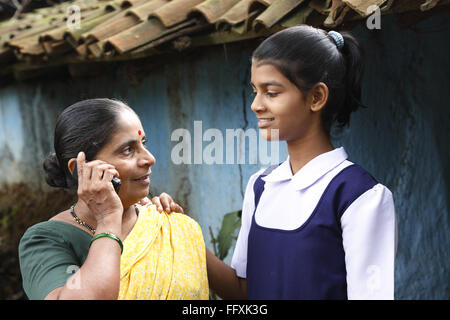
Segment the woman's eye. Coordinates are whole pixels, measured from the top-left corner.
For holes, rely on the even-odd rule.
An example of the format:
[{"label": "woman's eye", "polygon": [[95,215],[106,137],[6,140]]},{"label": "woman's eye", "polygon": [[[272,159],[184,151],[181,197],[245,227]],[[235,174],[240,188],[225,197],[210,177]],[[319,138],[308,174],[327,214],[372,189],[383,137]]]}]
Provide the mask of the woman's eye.
[{"label": "woman's eye", "polygon": [[266,92],[266,94],[267,96],[272,98],[273,97],[274,97],[278,96],[278,93],[276,92],[271,92],[270,91]]},{"label": "woman's eye", "polygon": [[128,147],[124,149],[123,153],[127,155],[131,153],[133,151],[131,147]]}]

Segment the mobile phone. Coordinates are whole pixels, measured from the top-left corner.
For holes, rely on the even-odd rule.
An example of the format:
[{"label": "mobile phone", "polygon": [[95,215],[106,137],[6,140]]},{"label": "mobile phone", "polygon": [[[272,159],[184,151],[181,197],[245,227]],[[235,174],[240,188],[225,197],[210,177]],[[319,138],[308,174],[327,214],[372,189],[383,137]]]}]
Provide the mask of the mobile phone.
[{"label": "mobile phone", "polygon": [[[116,192],[116,193],[120,193],[119,192],[121,185],[121,181],[119,178],[115,177],[113,177],[112,181],[111,181]],[[78,183],[77,165],[77,163],[75,162],[73,171],[72,175],[75,181]]]}]

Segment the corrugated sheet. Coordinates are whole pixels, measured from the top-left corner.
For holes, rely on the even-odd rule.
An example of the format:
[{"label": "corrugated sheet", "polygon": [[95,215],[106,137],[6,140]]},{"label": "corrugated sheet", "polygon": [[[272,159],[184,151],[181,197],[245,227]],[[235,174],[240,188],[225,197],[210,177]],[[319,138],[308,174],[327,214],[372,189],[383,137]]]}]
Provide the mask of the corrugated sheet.
[{"label": "corrugated sheet", "polygon": [[[438,5],[443,6],[450,4],[450,0],[329,0],[138,0],[112,0],[107,1],[75,0],[21,15],[19,19],[0,23],[0,63],[1,69],[0,76],[30,67],[34,69],[44,66],[89,61],[123,59],[140,57],[154,53],[154,48],[174,41],[179,51],[193,43],[205,45],[239,40],[268,35],[283,28],[304,23],[326,28],[342,29],[371,14],[370,7],[377,4],[382,13],[398,13],[412,11],[427,11]],[[71,28],[75,21],[69,9],[74,6],[80,10],[79,28]],[[186,37],[193,38],[204,38],[200,41],[186,41]],[[183,45],[179,46],[181,37]]]}]

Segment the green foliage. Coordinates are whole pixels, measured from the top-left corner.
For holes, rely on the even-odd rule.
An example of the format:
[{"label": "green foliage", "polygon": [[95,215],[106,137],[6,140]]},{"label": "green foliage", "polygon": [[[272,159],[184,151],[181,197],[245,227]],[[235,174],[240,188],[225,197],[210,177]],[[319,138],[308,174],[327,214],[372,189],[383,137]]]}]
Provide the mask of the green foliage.
[{"label": "green foliage", "polygon": [[232,243],[232,241],[236,239],[236,230],[240,227],[241,223],[241,211],[237,211],[225,214],[223,218],[221,228],[218,235],[216,242],[217,246],[217,255],[219,259],[223,260],[227,255]]},{"label": "green foliage", "polygon": [[3,228],[7,228],[10,221],[13,217],[15,213],[20,209],[19,205],[14,205],[10,207],[3,210],[5,211],[1,212],[0,210],[0,227]]},{"label": "green foliage", "polygon": [[[219,233],[216,240],[210,226],[209,229],[212,243],[214,247],[214,253],[221,261],[227,256],[233,240],[237,238],[236,234],[236,230],[241,226],[241,210],[237,211],[231,212],[224,215]],[[217,298],[214,292],[210,291],[210,300],[216,300]]]}]

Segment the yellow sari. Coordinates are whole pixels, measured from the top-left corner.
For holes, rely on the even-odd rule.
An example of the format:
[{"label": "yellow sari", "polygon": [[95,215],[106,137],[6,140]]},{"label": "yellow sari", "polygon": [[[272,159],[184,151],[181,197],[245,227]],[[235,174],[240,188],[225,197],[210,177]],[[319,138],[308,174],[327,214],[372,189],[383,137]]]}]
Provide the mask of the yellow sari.
[{"label": "yellow sari", "polygon": [[209,292],[206,265],[206,259],[205,246],[201,230],[198,224],[188,216],[174,212],[170,214],[159,213],[154,205],[139,206],[139,217],[133,229],[124,241],[124,248],[120,265],[121,270],[119,300],[149,299],[209,299]]}]

